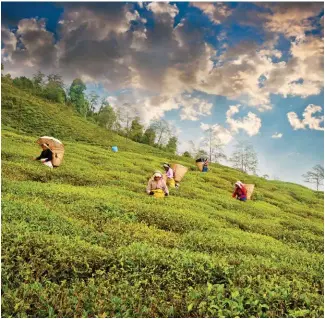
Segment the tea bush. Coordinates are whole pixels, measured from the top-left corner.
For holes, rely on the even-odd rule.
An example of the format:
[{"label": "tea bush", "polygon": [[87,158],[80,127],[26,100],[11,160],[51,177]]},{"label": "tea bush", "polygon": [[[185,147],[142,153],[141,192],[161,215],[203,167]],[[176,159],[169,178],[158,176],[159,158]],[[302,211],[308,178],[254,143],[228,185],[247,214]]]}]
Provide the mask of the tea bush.
[{"label": "tea bush", "polygon": [[[191,159],[169,155],[161,150],[138,144],[99,128],[63,106],[42,100],[3,83],[2,94],[2,317],[323,317],[323,242],[323,199],[320,194],[302,186],[245,175],[237,170],[215,164],[207,174],[199,173]],[[175,161],[190,168],[179,189],[171,189],[169,197],[158,199],[147,196],[145,190],[147,178],[166,161]],[[40,135],[53,135],[63,141],[66,151],[63,165],[54,171],[30,159],[39,154],[40,148],[34,143]],[[235,180],[256,184],[254,200],[244,203],[234,200],[231,195]],[[116,154],[109,150],[114,143],[121,150]]]}]

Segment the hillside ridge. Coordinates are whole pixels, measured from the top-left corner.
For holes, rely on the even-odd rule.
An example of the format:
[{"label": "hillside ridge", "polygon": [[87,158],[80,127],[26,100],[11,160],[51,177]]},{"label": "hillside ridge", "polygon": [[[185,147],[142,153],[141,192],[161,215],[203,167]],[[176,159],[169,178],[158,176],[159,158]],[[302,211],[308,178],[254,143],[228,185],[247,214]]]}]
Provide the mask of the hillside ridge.
[{"label": "hillside ridge", "polygon": [[[101,129],[65,107],[40,99],[3,82],[2,90],[2,317],[260,317],[323,317],[323,219],[323,199],[321,193],[293,183],[265,180],[222,165],[212,164],[209,173],[197,172],[194,160],[172,155],[156,148],[134,142]],[[145,194],[147,178],[166,161],[180,163],[190,168],[178,190],[173,188],[169,197],[161,199],[151,198]],[[35,141],[40,135],[52,135],[64,141],[66,151],[63,164],[58,169],[51,170],[30,159],[41,152]],[[255,200],[244,203],[234,200],[231,196],[235,180],[256,184]],[[120,151],[116,154],[109,149],[115,143]]]}]

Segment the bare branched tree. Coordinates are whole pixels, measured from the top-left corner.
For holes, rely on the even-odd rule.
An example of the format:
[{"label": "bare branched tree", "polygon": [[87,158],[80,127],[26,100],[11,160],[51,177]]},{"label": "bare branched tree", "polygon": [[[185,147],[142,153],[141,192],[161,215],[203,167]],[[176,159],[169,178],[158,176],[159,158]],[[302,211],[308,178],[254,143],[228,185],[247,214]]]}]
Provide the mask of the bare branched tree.
[{"label": "bare branched tree", "polygon": [[205,131],[206,136],[203,140],[203,146],[207,148],[208,153],[210,162],[219,162],[223,159],[227,159],[227,158],[224,152],[224,145],[218,137],[213,134],[213,130],[210,128]]},{"label": "bare branched tree", "polygon": [[257,173],[257,169],[258,163],[257,155],[252,145],[246,142],[238,142],[238,144],[237,144],[230,160],[233,164],[233,167],[239,169],[244,172],[247,173],[251,173],[255,174]]},{"label": "bare branched tree", "polygon": [[311,171],[309,171],[305,174],[301,175],[304,177],[304,181],[308,183],[315,184],[317,191],[319,190],[319,186],[322,185],[323,185],[324,177],[324,167],[321,165],[317,165],[313,167]]},{"label": "bare branched tree", "polygon": [[158,146],[161,146],[166,144],[171,136],[172,132],[172,129],[170,125],[164,120],[156,120],[151,123],[150,128],[151,128],[155,131],[157,139],[157,142]]}]

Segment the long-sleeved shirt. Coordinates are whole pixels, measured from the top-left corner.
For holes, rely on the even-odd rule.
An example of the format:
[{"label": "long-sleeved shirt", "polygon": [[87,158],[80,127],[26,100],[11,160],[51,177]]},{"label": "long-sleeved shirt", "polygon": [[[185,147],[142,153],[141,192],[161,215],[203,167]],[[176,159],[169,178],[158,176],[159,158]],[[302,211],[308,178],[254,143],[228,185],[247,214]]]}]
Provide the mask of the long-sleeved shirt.
[{"label": "long-sleeved shirt", "polygon": [[238,187],[237,186],[232,196],[235,197],[239,198],[240,199],[246,198],[247,196],[247,191],[245,187],[243,186],[242,188]]},{"label": "long-sleeved shirt", "polygon": [[52,161],[52,151],[49,149],[45,149],[47,150],[43,150],[40,155],[41,156],[39,156],[36,158],[37,160],[46,159],[45,162]]},{"label": "long-sleeved shirt", "polygon": [[148,194],[152,191],[158,189],[159,189],[163,190],[165,194],[169,194],[168,188],[164,180],[162,179],[155,181],[154,179],[150,179],[148,183],[146,191]]},{"label": "long-sleeved shirt", "polygon": [[167,172],[166,173],[167,178],[171,178],[170,179],[174,178],[174,172],[172,168],[169,168]]}]

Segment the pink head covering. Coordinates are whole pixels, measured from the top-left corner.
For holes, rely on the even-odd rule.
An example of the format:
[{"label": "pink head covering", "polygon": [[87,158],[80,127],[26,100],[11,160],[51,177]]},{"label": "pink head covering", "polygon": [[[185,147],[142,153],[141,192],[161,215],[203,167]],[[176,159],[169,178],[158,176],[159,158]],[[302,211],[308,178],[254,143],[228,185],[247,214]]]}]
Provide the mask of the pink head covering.
[{"label": "pink head covering", "polygon": [[234,184],[237,186],[242,189],[244,185],[242,182],[238,181]]}]

